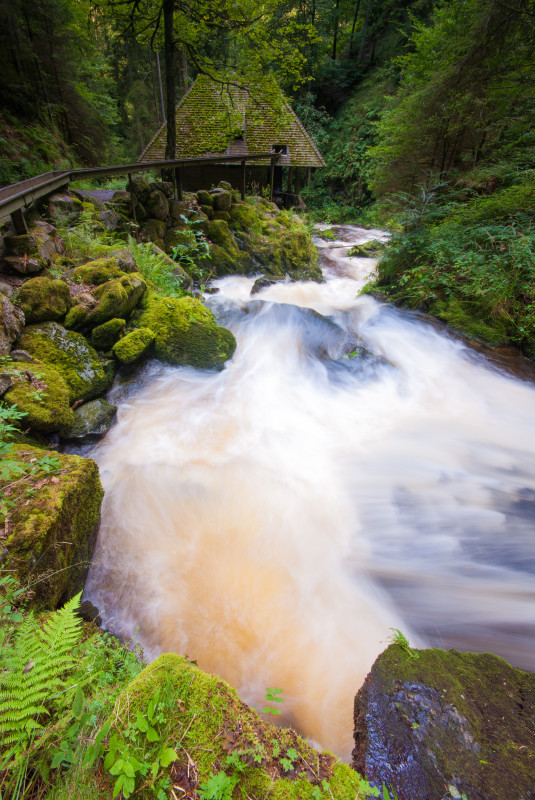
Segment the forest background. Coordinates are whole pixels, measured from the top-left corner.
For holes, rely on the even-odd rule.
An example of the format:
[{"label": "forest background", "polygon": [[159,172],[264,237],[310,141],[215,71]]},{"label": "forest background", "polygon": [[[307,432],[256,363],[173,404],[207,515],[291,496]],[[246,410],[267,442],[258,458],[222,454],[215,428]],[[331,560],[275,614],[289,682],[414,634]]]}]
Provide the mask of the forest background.
[{"label": "forest background", "polygon": [[268,73],[274,75],[324,155],[328,167],[317,171],[304,193],[312,218],[332,223],[352,221],[386,227],[395,232],[372,288],[400,303],[429,312],[473,336],[495,344],[514,343],[535,357],[535,239],[533,228],[535,133],[535,4],[534,0],[415,0],[409,3],[398,0],[269,0],[263,4],[249,0],[104,0],[96,4],[81,0],[2,0],[0,7],[0,185],[56,168],[132,161],[200,72],[226,81],[230,72],[256,82]]}]

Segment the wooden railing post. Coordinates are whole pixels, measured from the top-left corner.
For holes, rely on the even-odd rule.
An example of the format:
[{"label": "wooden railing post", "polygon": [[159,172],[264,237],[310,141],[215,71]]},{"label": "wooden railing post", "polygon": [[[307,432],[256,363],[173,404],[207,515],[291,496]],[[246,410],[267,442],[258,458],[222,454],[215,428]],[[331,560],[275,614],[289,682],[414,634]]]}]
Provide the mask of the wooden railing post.
[{"label": "wooden railing post", "polygon": [[176,167],[174,171],[175,180],[176,194],[178,201],[182,201],[183,197],[182,190],[181,175],[181,171],[180,167]]},{"label": "wooden railing post", "polygon": [[12,212],[10,215],[17,235],[23,235],[28,233],[28,230],[25,218],[21,208],[19,208]]},{"label": "wooden railing post", "polygon": [[241,179],[242,177],[241,184],[241,197],[242,201],[245,200],[246,182],[246,161],[242,159],[241,164],[242,172]]},{"label": "wooden railing post", "polygon": [[131,213],[134,224],[137,225],[136,210],[136,202],[135,195],[133,190],[132,177],[132,173],[128,173],[128,184],[131,188],[130,189],[130,197]]}]

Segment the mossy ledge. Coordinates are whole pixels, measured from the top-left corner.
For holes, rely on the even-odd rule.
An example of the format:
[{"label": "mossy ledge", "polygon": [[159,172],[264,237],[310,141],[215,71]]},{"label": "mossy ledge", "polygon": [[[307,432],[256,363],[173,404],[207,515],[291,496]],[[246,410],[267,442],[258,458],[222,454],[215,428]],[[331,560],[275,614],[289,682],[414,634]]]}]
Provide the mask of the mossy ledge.
[{"label": "mossy ledge", "polygon": [[100,517],[100,508],[103,492],[99,478],[97,465],[90,459],[47,451],[20,444],[14,446],[14,458],[24,463],[49,457],[59,460],[59,469],[43,476],[29,477],[18,486],[19,496],[13,496],[14,504],[11,508],[6,523],[7,536],[3,543],[2,569],[12,571],[23,586],[33,585],[32,606],[38,609],[54,609],[82,589],[91,557]]},{"label": "mossy ledge", "polygon": [[[171,784],[194,792],[213,775],[223,772],[237,775],[242,796],[263,800],[328,800],[359,800],[366,797],[366,785],[356,772],[329,753],[316,751],[290,728],[277,728],[263,721],[255,710],[241,701],[233,688],[217,676],[210,675],[177,654],[162,654],[121,692],[109,720],[112,726],[110,733],[123,737],[130,722],[136,719],[137,712],[143,715],[157,691],[169,710],[166,714],[165,745],[175,749],[178,757],[169,768]],[[135,757],[143,758],[143,751],[136,752],[135,743],[132,749]]]}]

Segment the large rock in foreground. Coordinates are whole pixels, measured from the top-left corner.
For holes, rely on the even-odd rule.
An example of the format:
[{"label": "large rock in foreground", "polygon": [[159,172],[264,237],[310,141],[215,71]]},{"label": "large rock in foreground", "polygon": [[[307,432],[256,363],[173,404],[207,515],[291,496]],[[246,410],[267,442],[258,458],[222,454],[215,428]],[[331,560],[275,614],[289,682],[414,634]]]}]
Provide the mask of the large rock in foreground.
[{"label": "large rock in foreground", "polygon": [[13,501],[5,526],[6,536],[2,543],[1,565],[3,570],[14,571],[22,585],[31,585],[35,593],[31,604],[38,609],[56,608],[82,589],[89,564],[100,518],[100,506],[103,494],[96,464],[90,459],[50,452],[24,445],[14,445],[13,458],[27,465],[34,474],[18,481],[8,498]]},{"label": "large rock in foreground", "polygon": [[144,301],[144,309],[138,321],[139,327],[148,328],[156,333],[153,352],[156,358],[168,363],[207,369],[221,369],[227,359],[231,358],[237,344],[231,332],[217,324],[211,312],[197,300],[188,296],[177,299],[150,294]]},{"label": "large rock in foreground", "polygon": [[377,660],[355,700],[355,745],[353,766],[379,787],[385,784],[396,791],[400,800],[434,800],[466,797],[470,800],[527,800],[535,797],[535,674],[516,669],[497,656],[433,649],[418,651],[417,659],[399,645],[391,645]]}]

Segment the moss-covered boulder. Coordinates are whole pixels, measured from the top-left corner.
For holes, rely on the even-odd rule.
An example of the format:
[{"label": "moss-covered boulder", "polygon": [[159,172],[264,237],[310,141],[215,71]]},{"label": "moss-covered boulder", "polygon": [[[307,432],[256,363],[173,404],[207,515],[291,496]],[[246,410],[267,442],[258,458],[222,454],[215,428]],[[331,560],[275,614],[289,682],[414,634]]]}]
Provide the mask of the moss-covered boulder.
[{"label": "moss-covered boulder", "polygon": [[13,457],[31,467],[30,475],[10,490],[11,505],[6,524],[7,537],[3,540],[2,569],[14,572],[22,585],[32,585],[34,593],[31,604],[39,610],[56,608],[82,589],[89,564],[100,517],[100,506],[103,494],[96,465],[92,460],[38,449],[24,445],[15,445]]},{"label": "moss-covered boulder", "polygon": [[236,346],[235,338],[231,332],[217,324],[211,312],[203,306],[201,302],[191,297],[173,298],[159,296],[151,293],[143,300],[144,309],[139,319],[139,326],[148,328],[156,334],[153,351],[156,358],[171,364],[182,364],[200,368],[222,368],[226,360],[232,357]]},{"label": "moss-covered boulder", "polygon": [[230,210],[230,224],[234,230],[241,231],[261,233],[263,228],[261,218],[255,208],[244,203],[233,204]]},{"label": "moss-covered boulder", "polygon": [[[75,330],[96,327],[113,318],[126,318],[136,306],[146,288],[145,282],[139,273],[132,273],[103,283],[89,293],[76,297],[74,303],[65,320],[65,325]],[[89,300],[87,294],[93,299],[94,303]]]},{"label": "moss-covered boulder", "polygon": [[[256,711],[241,701],[234,689],[218,677],[206,673],[176,654],[163,654],[121,691],[109,720],[111,735],[138,760],[153,761],[164,744],[175,756],[164,771],[175,786],[186,789],[189,797],[249,797],[258,800],[359,800],[364,800],[368,786],[356,773],[329,753],[317,751],[290,728],[277,728],[263,721]],[[157,739],[151,749],[146,736],[141,731],[126,742],[126,731],[129,719],[140,717],[146,720],[150,712]],[[134,788],[139,788],[142,780],[138,777]],[[156,701],[159,713],[155,716],[153,710]],[[227,791],[223,795],[221,786],[227,786]]]},{"label": "moss-covered boulder", "polygon": [[169,206],[168,201],[164,193],[158,190],[153,190],[145,203],[145,206],[147,213],[151,218],[164,221],[169,214]]},{"label": "moss-covered boulder", "polygon": [[0,293],[0,356],[6,356],[10,351],[13,343],[19,335],[25,323],[24,313],[11,302],[6,295]]},{"label": "moss-covered boulder", "polygon": [[395,790],[400,800],[425,800],[442,797],[481,800],[506,797],[510,800],[523,800],[533,796],[535,773],[534,721],[535,717],[535,674],[516,669],[497,656],[435,649],[412,651],[400,644],[393,644],[379,657],[355,699],[355,735],[354,766],[379,787],[384,783]]},{"label": "moss-covered boulder", "polygon": [[75,440],[79,441],[94,440],[103,436],[108,431],[111,426],[112,421],[117,411],[117,407],[101,399],[96,399],[84,404],[74,410],[74,421],[72,426],[62,432],[62,438],[69,440]]},{"label": "moss-covered boulder", "polygon": [[230,191],[224,189],[220,190],[216,190],[212,195],[213,205],[215,211],[229,212],[231,208],[232,202],[232,195]]},{"label": "moss-covered boulder", "polygon": [[15,261],[11,262],[11,266],[22,273],[35,271],[33,267],[28,269],[26,262],[29,257],[33,257],[40,268],[50,265],[58,252],[56,241],[54,237],[55,227],[39,219],[31,225],[27,234],[9,236],[5,237],[6,250],[9,255],[22,258],[22,262]]},{"label": "moss-covered boulder", "polygon": [[74,269],[72,275],[73,280],[89,285],[101,285],[113,279],[123,277],[125,271],[120,268],[117,257],[104,257],[86,263]]},{"label": "moss-covered boulder", "polygon": [[63,281],[42,276],[30,279],[21,286],[17,294],[17,303],[25,315],[26,323],[41,322],[49,320],[60,320],[64,318],[72,303],[68,285]]},{"label": "moss-covered boulder", "polygon": [[160,242],[163,242],[166,231],[166,224],[162,220],[154,219],[150,219],[145,222],[142,231],[146,238],[160,246]]},{"label": "moss-covered boulder", "polygon": [[201,190],[196,193],[196,198],[199,206],[208,206],[212,208],[214,203],[213,198],[209,191],[205,190]]},{"label": "moss-covered boulder", "polygon": [[91,336],[91,343],[96,349],[106,351],[110,350],[123,333],[126,323],[124,319],[118,318],[114,318],[93,329]]},{"label": "moss-covered boulder", "polygon": [[122,338],[114,345],[112,350],[113,354],[121,364],[126,366],[134,363],[147,354],[156,337],[155,333],[148,328],[139,328],[132,331]]},{"label": "moss-covered boulder", "polygon": [[13,385],[4,395],[4,401],[9,405],[15,407],[25,415],[18,423],[21,429],[29,428],[34,432],[45,434],[64,430],[73,424],[74,418],[70,403],[68,387],[59,372],[51,365],[33,361],[29,363],[15,363],[10,366],[10,375]]},{"label": "moss-covered boulder", "polygon": [[41,361],[51,365],[60,373],[68,388],[70,402],[92,399],[102,394],[109,387],[109,381],[96,352],[81,334],[68,330],[56,322],[47,322],[26,327],[18,341],[18,347]]},{"label": "moss-covered boulder", "polygon": [[[386,251],[386,244],[378,240],[371,240],[360,244],[354,245],[348,252],[348,256],[352,257],[354,256],[359,257],[378,258]],[[326,234],[325,230],[322,234]]]}]

